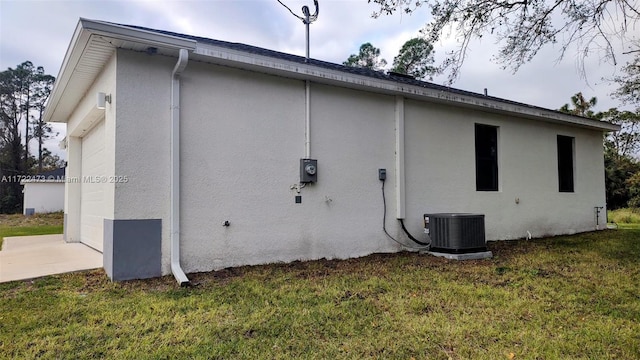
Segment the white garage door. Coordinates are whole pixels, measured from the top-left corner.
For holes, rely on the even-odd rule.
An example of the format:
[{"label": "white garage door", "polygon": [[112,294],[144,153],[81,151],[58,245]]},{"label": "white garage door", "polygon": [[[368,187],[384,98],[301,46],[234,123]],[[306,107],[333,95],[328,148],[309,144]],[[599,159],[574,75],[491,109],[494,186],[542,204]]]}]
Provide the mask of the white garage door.
[{"label": "white garage door", "polygon": [[103,252],[103,220],[105,217],[105,188],[106,184],[103,180],[106,173],[105,158],[105,131],[104,120],[102,120],[82,138],[82,156],[81,167],[82,171],[81,192],[81,207],[80,211],[81,227],[80,232],[81,242],[99,251]]}]

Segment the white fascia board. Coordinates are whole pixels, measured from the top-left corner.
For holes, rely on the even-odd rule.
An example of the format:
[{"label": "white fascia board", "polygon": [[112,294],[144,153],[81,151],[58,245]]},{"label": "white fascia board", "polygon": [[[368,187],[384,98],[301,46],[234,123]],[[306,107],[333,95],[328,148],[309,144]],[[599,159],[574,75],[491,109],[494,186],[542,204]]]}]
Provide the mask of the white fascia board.
[{"label": "white fascia board", "polygon": [[113,24],[101,21],[92,20],[81,18],[80,22],[85,30],[93,34],[124,41],[129,41],[166,49],[185,49],[192,52],[196,47],[197,41],[145,30],[132,28],[120,25]]},{"label": "white fascia board", "polygon": [[76,68],[81,60],[85,50],[92,39],[92,35],[124,41],[129,41],[165,49],[173,50],[186,49],[192,52],[196,46],[196,41],[152,32],[88,19],[80,18],[58,74],[53,90],[48,100],[43,119],[47,122],[65,122],[69,119],[63,118],[69,114],[57,115],[56,111],[63,95],[68,96],[67,88]]},{"label": "white fascia board", "polygon": [[480,96],[476,97],[442,90],[428,88],[360,75],[347,73],[340,71],[318,67],[310,64],[303,64],[261,55],[249,53],[208,44],[198,43],[194,53],[199,60],[232,67],[321,83],[393,95],[399,95],[410,98],[473,108],[484,111],[517,116],[541,121],[557,123],[588,128],[601,131],[617,131],[621,127],[610,123],[559,113],[541,108],[524,106],[502,102],[489,98],[484,99]]},{"label": "white fascia board", "polygon": [[89,40],[90,36],[88,32],[83,31],[81,20],[76,27],[71,41],[68,47],[60,69],[56,78],[53,89],[49,97],[45,108],[44,119],[45,122],[54,122],[58,119],[53,119],[53,116],[63,94],[67,86],[75,68]]}]

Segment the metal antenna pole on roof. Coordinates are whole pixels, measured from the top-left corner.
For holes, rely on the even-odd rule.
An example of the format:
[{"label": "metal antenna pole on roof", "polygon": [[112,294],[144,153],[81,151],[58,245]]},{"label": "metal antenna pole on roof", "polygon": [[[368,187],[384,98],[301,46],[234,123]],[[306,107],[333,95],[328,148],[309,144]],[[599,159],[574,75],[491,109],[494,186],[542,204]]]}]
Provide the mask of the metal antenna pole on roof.
[{"label": "metal antenna pole on roof", "polygon": [[277,0],[281,5],[288,9],[290,13],[301,20],[305,24],[306,28],[306,53],[305,62],[308,62],[310,56],[309,51],[310,44],[309,35],[309,25],[313,22],[317,20],[318,15],[319,11],[319,7],[318,0],[314,0],[315,11],[314,14],[311,14],[308,6],[302,6],[302,12],[304,17],[296,15],[292,10],[281,1]]}]

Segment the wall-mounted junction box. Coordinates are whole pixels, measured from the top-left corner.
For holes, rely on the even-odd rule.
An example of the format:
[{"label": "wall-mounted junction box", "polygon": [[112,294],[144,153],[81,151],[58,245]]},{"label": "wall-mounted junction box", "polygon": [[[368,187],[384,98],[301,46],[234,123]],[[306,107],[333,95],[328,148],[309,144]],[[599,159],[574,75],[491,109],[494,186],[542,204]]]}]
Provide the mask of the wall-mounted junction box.
[{"label": "wall-mounted junction box", "polygon": [[386,169],[380,168],[382,169],[378,169],[379,180],[384,181],[386,180]]},{"label": "wall-mounted junction box", "polygon": [[317,160],[313,159],[300,159],[300,183],[313,183],[317,182]]}]

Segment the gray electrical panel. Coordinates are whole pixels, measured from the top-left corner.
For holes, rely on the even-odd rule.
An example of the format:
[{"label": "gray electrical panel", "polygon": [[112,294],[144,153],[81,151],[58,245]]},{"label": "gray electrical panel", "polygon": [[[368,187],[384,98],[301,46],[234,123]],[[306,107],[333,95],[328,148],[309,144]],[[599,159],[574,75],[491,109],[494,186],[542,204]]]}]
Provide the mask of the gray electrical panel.
[{"label": "gray electrical panel", "polygon": [[300,183],[313,183],[317,182],[317,160],[313,159],[300,159]]}]

